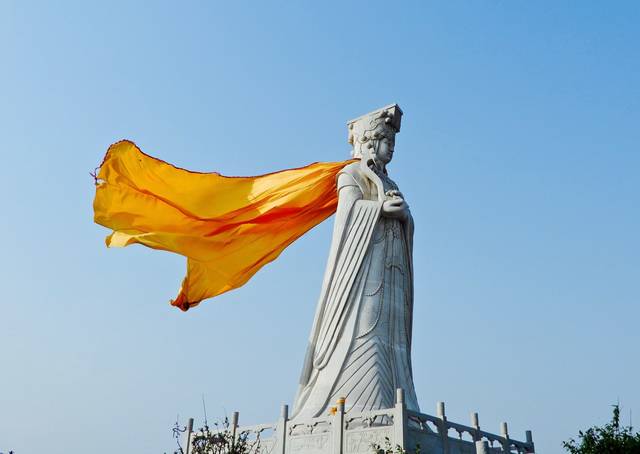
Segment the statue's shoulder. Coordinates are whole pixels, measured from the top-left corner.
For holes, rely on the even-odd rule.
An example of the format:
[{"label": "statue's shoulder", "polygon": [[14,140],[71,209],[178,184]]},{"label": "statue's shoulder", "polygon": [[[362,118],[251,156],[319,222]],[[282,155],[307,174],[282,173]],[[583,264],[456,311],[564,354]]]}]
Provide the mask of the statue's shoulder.
[{"label": "statue's shoulder", "polygon": [[357,180],[355,181],[362,180],[364,177],[360,165],[360,161],[356,161],[349,164],[344,167],[338,174],[344,174],[348,175]]},{"label": "statue's shoulder", "polygon": [[338,174],[338,187],[349,186],[358,186],[362,190],[365,186],[365,180],[364,176],[360,167],[360,162],[356,161],[345,166]]},{"label": "statue's shoulder", "polygon": [[361,172],[360,167],[360,161],[355,161],[346,165],[341,171],[342,172],[350,174],[359,173]]}]

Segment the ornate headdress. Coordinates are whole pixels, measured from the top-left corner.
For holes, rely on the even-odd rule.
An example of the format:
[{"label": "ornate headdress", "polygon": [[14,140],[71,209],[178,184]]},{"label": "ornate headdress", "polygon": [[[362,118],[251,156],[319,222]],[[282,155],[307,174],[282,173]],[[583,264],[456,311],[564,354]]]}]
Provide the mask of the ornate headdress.
[{"label": "ornate headdress", "polygon": [[400,131],[402,111],[397,104],[391,104],[362,116],[348,122],[348,141],[353,147],[352,154],[354,158],[362,158],[364,153],[363,146],[367,146],[372,149],[376,141],[384,137],[391,138]]}]

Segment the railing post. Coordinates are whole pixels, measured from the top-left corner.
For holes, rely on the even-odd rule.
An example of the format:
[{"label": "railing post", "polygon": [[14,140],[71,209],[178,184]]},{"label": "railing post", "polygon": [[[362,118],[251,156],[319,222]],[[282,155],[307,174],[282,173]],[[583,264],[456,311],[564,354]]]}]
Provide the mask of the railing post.
[{"label": "railing post", "polygon": [[526,442],[531,445],[531,451],[528,452],[533,453],[535,453],[535,446],[533,441],[532,432],[531,430],[528,430],[525,432]]},{"label": "railing post", "polygon": [[508,431],[508,426],[506,422],[501,423],[501,433],[502,437],[506,440],[503,443],[503,451],[507,453],[510,453],[510,443]]},{"label": "railing post", "polygon": [[448,433],[447,420],[445,412],[445,402],[437,402],[437,415],[440,420],[440,433],[442,444],[444,454],[450,454]]},{"label": "railing post", "polygon": [[193,428],[194,420],[193,418],[189,418],[186,430],[186,439],[185,454],[190,454],[191,450],[191,436],[193,432]]},{"label": "railing post", "polygon": [[277,430],[279,449],[279,454],[285,454],[286,450],[287,429],[288,419],[288,405],[284,404],[281,408],[281,412],[280,419],[278,423]]},{"label": "railing post", "polygon": [[334,416],[335,418],[334,423],[335,425],[333,429],[334,439],[334,445],[333,454],[343,454],[344,450],[343,443],[344,445],[344,424],[345,402],[345,398],[340,398],[337,402],[337,411]]},{"label": "railing post", "polygon": [[476,450],[476,454],[490,454],[489,445],[489,443],[485,440],[483,441],[477,441],[475,442]]},{"label": "railing post", "polygon": [[235,447],[237,432],[239,417],[239,412],[235,411],[237,412],[233,412],[232,417],[232,424],[231,422],[232,428],[232,449]]},{"label": "railing post", "polygon": [[473,428],[475,429],[473,438],[476,442],[480,440],[481,440],[480,429],[479,420],[479,416],[477,412],[473,412],[471,415],[471,423]]},{"label": "railing post", "polygon": [[407,423],[408,421],[406,409],[406,405],[404,395],[404,391],[401,387],[396,390],[396,400],[394,414],[393,428],[394,434],[394,444],[399,446],[403,449],[408,448],[408,443],[407,436],[408,430]]}]

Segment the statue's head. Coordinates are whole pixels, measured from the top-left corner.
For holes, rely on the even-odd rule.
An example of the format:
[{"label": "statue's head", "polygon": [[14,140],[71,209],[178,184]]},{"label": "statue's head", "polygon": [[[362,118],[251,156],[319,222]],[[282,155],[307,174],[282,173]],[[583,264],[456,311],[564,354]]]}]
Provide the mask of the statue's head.
[{"label": "statue's head", "polygon": [[402,111],[397,104],[392,104],[348,122],[349,134],[348,141],[353,146],[352,153],[353,158],[372,159],[386,164],[392,160],[395,144],[395,136],[400,130]]}]

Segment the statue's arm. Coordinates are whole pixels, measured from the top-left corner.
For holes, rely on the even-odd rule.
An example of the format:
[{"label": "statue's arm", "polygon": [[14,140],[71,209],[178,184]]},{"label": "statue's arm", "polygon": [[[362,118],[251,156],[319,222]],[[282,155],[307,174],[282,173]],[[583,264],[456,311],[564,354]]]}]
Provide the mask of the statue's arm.
[{"label": "statue's arm", "polygon": [[348,223],[353,210],[356,205],[365,204],[377,205],[378,201],[368,200],[364,197],[363,190],[360,183],[349,173],[343,172],[338,175],[337,183],[338,199],[334,228],[334,239],[342,237],[343,230]]},{"label": "statue's arm", "polygon": [[338,205],[337,212],[344,211],[348,212],[356,201],[363,199],[363,194],[361,189],[352,176],[346,173],[340,173],[337,181],[338,199]]},{"label": "statue's arm", "polygon": [[337,180],[338,202],[334,222],[333,239],[329,256],[329,261],[334,260],[342,241],[344,230],[348,222],[353,208],[355,204],[363,199],[363,193],[353,177],[346,173],[340,173]]}]

